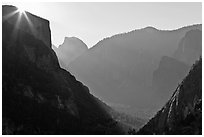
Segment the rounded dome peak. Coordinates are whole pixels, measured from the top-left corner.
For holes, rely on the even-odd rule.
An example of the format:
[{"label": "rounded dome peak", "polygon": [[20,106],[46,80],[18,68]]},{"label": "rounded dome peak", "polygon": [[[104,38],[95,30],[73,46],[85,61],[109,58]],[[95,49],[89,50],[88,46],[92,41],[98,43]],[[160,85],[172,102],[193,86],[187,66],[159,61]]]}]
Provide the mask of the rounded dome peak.
[{"label": "rounded dome peak", "polygon": [[59,46],[65,45],[67,46],[71,46],[71,45],[79,47],[88,49],[88,46],[80,39],[76,37],[65,37],[64,40],[63,44]]},{"label": "rounded dome peak", "polygon": [[64,43],[66,41],[74,40],[72,41],[82,41],[82,40],[76,37],[65,37],[64,39]]},{"label": "rounded dome peak", "polygon": [[148,26],[144,28],[145,31],[150,32],[158,31],[159,30],[151,26]]}]

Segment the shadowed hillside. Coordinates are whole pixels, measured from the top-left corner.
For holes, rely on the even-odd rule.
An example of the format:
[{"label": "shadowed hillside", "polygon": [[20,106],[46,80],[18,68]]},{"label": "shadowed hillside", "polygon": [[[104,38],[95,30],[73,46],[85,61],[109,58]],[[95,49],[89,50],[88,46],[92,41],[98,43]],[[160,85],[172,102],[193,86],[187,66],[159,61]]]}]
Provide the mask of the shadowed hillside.
[{"label": "shadowed hillside", "polygon": [[[51,48],[51,40],[49,28],[49,21],[46,20],[33,15],[27,12],[19,18],[20,14],[14,6],[3,6],[2,33],[2,128],[3,134],[123,134],[122,130],[119,128],[117,124],[106,111],[102,105],[94,96],[89,93],[89,89],[80,82],[75,79],[75,77],[65,70],[60,68],[55,52]],[[29,23],[33,23],[31,27]],[[29,21],[24,16],[28,17]]]},{"label": "shadowed hillside", "polygon": [[[7,135],[102,135],[143,134],[202,134],[202,39],[202,24],[198,24],[184,27],[174,30],[159,30],[150,26],[143,28],[105,38],[89,49],[83,41],[75,37],[65,37],[63,42],[58,48],[53,45],[51,37],[50,22],[47,20],[32,14],[14,6],[4,5],[2,8],[2,134]],[[118,30],[122,30],[136,24],[130,21],[128,26],[122,24],[128,21],[122,19],[122,14],[118,16],[118,12],[115,8],[111,8],[114,12],[104,11],[102,4],[100,4],[100,8],[96,8],[92,2],[83,7],[80,3],[80,10],[75,12],[69,12],[77,9],[77,4],[68,8],[70,3],[62,4],[54,4],[52,8],[45,9],[53,4],[45,4],[42,12],[51,11],[49,14],[38,14],[50,19],[52,22],[52,29],[54,41],[60,38],[65,33],[70,35],[75,34],[86,39],[88,36],[92,36],[87,42],[94,39],[102,34],[110,34]],[[114,23],[114,29],[111,24],[112,20],[106,20],[113,15],[120,18],[119,24]],[[37,3],[39,9],[36,9],[40,11],[41,4]],[[75,16],[76,20],[67,20]],[[98,16],[92,19],[94,13]],[[79,11],[86,9],[83,14]],[[124,14],[130,16],[132,20],[132,14]],[[108,13],[102,18],[103,13]],[[33,3],[30,8],[35,7]],[[103,21],[108,22],[106,25]],[[143,11],[141,15],[145,15]]]},{"label": "shadowed hillside", "polygon": [[143,128],[141,128],[137,134],[202,134],[202,59],[200,58],[192,67],[189,73],[180,84],[176,89],[172,96],[166,104]]}]

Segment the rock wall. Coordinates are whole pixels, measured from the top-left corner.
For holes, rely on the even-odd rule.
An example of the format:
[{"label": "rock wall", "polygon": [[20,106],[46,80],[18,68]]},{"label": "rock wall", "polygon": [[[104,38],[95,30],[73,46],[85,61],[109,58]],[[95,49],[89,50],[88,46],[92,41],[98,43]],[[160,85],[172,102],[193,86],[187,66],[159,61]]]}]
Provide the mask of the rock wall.
[{"label": "rock wall", "polygon": [[[22,12],[24,13],[19,12],[17,8],[13,6],[7,6],[7,5],[2,8],[2,20],[3,22],[6,21],[12,25],[15,25],[15,29],[18,29],[22,30],[30,34],[34,35],[37,39],[41,40],[49,47],[51,47],[51,32],[49,26],[49,21],[45,19],[39,17],[27,12]],[[15,30],[13,32],[15,36]]]},{"label": "rock wall", "polygon": [[144,127],[139,130],[137,134],[202,134],[202,60],[200,57],[200,60],[195,63],[192,67],[188,75],[187,76],[176,89],[169,101],[166,104]]},{"label": "rock wall", "polygon": [[188,31],[185,35],[180,41],[178,47],[174,54],[174,58],[175,58],[187,64],[192,65],[195,61],[196,60],[202,55],[202,31],[198,29],[196,29],[194,30]]},{"label": "rock wall", "polygon": [[27,17],[32,21],[33,28],[39,27],[34,34],[31,30],[23,18],[23,14],[20,22],[18,22],[18,14],[9,17],[13,11],[16,11],[16,8],[9,6],[3,6],[2,39],[2,117],[2,133],[7,134],[60,134],[122,134],[118,126],[114,124],[115,122],[108,113],[96,100],[94,96],[90,94],[88,88],[78,81],[68,72],[60,68],[55,52],[51,48],[51,44],[49,44],[50,36],[49,26],[47,21],[36,16],[26,13]]}]

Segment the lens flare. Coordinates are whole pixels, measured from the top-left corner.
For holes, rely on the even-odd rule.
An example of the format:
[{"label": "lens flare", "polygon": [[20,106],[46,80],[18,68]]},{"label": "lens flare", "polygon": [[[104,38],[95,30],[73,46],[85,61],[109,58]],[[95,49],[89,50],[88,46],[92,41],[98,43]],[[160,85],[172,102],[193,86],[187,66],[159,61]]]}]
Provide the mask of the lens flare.
[{"label": "lens flare", "polygon": [[18,10],[17,11],[22,14],[26,13],[25,12],[24,8],[20,6],[18,6]]}]

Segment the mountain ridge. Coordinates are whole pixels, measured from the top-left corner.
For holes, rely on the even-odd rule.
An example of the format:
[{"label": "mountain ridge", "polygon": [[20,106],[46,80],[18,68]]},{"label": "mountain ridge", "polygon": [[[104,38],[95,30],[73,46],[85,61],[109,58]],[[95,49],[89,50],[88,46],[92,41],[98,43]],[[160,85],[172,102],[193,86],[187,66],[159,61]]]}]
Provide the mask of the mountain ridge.
[{"label": "mountain ridge", "polygon": [[[15,28],[13,29],[18,29],[18,28],[24,31],[30,33],[28,34],[32,34],[37,38],[41,40],[49,47],[50,47],[51,43],[51,31],[49,25],[50,24],[48,20],[41,18],[40,17],[25,11],[24,13],[20,14],[19,15],[18,10],[16,7],[9,5],[5,5],[3,6],[7,8],[2,8],[2,22],[6,21],[5,20],[9,22],[10,24],[15,25]],[[15,31],[13,32],[14,33],[15,33]]]},{"label": "mountain ridge", "polygon": [[70,39],[76,41],[81,41],[79,42],[84,43],[82,44],[86,46],[87,49],[89,47],[80,39],[74,36],[70,37],[66,37],[64,38],[64,42],[58,46],[62,46],[63,44],[64,43]]},{"label": "mountain ridge", "polygon": [[[56,53],[51,49],[51,45],[47,45],[44,40],[37,37],[31,31],[24,31],[27,25],[21,25],[15,29],[15,24],[4,20],[2,23],[2,133],[5,134],[125,134],[115,120],[113,120],[110,114],[103,108],[107,107],[99,101],[90,93],[88,88],[83,84],[75,79],[75,77],[65,70],[60,68]],[[41,18],[38,22],[32,22],[36,25],[40,24]],[[8,6],[2,6],[3,9],[11,7]],[[29,15],[29,19],[36,18]],[[15,16],[11,16],[15,22]],[[12,34],[13,30],[15,30],[15,35]],[[3,15],[8,13],[3,12]],[[50,33],[49,31],[44,33]],[[39,33],[41,33],[39,29]]]},{"label": "mountain ridge", "polygon": [[53,49],[56,53],[59,59],[60,66],[64,68],[68,68],[66,67],[70,64],[69,63],[73,61],[82,54],[87,51],[88,51],[88,46],[80,39],[76,37],[65,37],[63,43],[57,47],[53,47]]},{"label": "mountain ridge", "polygon": [[192,65],[197,58],[199,58],[200,55],[201,57],[202,51],[202,30],[197,29],[193,29],[195,30],[188,31],[185,35],[181,40],[179,43],[178,47],[173,56],[175,58],[181,61],[186,63],[187,64]]},{"label": "mountain ridge", "polygon": [[[178,30],[180,31],[164,32],[155,31],[155,33],[149,33],[145,31],[141,31],[139,30],[134,33],[124,34],[100,41],[100,42],[86,52],[81,55],[75,60],[70,63],[66,69],[76,76],[76,78],[82,81],[87,85],[88,85],[91,91],[102,99],[107,102],[126,105],[133,105],[139,107],[138,104],[145,104],[152,99],[153,93],[151,90],[152,88],[152,75],[153,71],[157,69],[162,56],[167,56],[172,57],[173,54],[178,47],[178,44],[181,38],[183,38],[188,31],[197,28],[201,28],[201,25],[197,25],[184,28]],[[142,100],[143,97],[147,99],[147,101]],[[153,105],[153,103],[149,103],[149,105]],[[116,93],[119,96],[115,96]],[[125,96],[128,99],[124,99]],[[138,97],[136,99],[132,97]]]},{"label": "mountain ridge", "polygon": [[144,126],[136,133],[139,134],[202,134],[202,74],[202,59],[200,56],[200,59],[196,61],[196,62],[191,68],[188,75],[186,76],[176,89],[169,100],[155,116]]},{"label": "mountain ridge", "polygon": [[[148,26],[143,28],[140,28],[132,30],[125,32],[118,33],[108,37],[104,38],[100,40],[95,44],[91,47],[90,48],[90,49],[95,47],[97,45],[104,40],[116,37],[121,35],[135,33],[133,32],[144,30],[150,28],[157,31],[162,32],[168,32],[179,31],[183,29],[185,29],[189,27],[193,27],[191,28],[198,27],[202,27],[202,24],[193,24],[191,25],[187,25],[182,27],[176,28],[178,29],[167,30],[157,29],[157,28],[152,26]],[[201,29],[202,31],[202,28]]]}]

